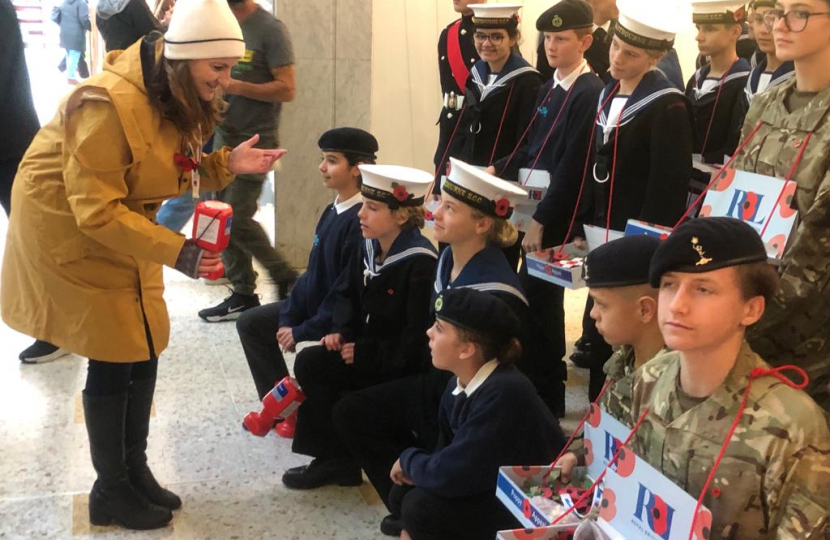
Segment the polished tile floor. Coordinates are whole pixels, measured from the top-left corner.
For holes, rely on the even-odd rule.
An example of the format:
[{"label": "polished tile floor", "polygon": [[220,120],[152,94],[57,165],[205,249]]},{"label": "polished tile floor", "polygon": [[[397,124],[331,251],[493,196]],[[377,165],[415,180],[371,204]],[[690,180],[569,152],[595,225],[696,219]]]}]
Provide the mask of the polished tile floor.
[{"label": "polished tile floor", "polygon": [[[0,539],[140,538],[201,539],[382,539],[377,526],[385,512],[368,482],[360,488],[326,488],[311,492],[290,492],[279,481],[284,469],[306,462],[307,458],[290,453],[290,442],[273,435],[259,440],[242,431],[240,422],[245,413],[258,407],[255,393],[233,323],[207,324],[199,320],[195,311],[219,301],[228,293],[224,287],[210,287],[168,271],[166,297],[172,320],[172,342],[161,358],[148,456],[157,478],[182,496],[185,505],[166,529],[148,532],[133,532],[112,528],[89,527],[86,496],[94,479],[79,396],[85,380],[86,359],[72,355],[46,365],[20,365],[16,355],[32,341],[0,324]],[[586,405],[585,373],[571,368],[567,425],[573,427]],[[567,295],[570,341],[578,329],[585,292]],[[5,216],[0,215],[0,255],[6,228]],[[273,286],[263,285],[263,301],[274,298]]]}]

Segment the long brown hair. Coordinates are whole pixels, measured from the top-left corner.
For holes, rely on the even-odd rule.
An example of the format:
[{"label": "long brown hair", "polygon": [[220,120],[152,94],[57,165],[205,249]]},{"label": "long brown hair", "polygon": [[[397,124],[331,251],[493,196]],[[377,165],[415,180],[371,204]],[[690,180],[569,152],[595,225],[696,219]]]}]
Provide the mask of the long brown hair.
[{"label": "long brown hair", "polygon": [[221,88],[218,88],[213,100],[208,103],[200,98],[189,68],[188,60],[169,60],[163,55],[164,41],[160,33],[154,32],[145,39],[153,41],[155,62],[147,79],[147,93],[151,102],[161,113],[163,117],[174,124],[187,142],[194,147],[204,144],[213,132],[217,124],[221,122],[223,113],[226,107]]}]

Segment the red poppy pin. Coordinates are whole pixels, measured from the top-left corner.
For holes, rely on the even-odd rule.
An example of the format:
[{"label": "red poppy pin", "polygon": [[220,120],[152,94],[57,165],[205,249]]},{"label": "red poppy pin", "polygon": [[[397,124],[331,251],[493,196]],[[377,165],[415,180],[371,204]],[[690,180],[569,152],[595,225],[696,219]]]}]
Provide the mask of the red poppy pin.
[{"label": "red poppy pin", "polygon": [[192,158],[179,153],[174,153],[174,161],[175,165],[181,169],[186,172],[191,171],[198,169],[198,163]]},{"label": "red poppy pin", "polygon": [[501,198],[495,202],[495,214],[500,217],[506,217],[510,209],[510,204],[508,198]]},{"label": "red poppy pin", "polygon": [[397,183],[392,183],[393,191],[393,196],[396,200],[400,202],[404,202],[413,196],[407,191],[406,187]]}]

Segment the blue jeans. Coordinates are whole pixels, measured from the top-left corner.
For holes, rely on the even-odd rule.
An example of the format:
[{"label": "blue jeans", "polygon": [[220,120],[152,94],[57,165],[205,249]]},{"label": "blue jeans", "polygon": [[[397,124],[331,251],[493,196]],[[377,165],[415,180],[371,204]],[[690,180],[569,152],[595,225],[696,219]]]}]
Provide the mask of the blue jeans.
[{"label": "blue jeans", "polygon": [[66,49],[66,56],[67,78],[78,80],[77,68],[81,55],[81,51]]},{"label": "blue jeans", "polygon": [[156,219],[157,223],[175,232],[179,232],[186,224],[193,214],[195,209],[196,201],[189,192],[177,198],[169,199],[162,205],[157,214]]}]

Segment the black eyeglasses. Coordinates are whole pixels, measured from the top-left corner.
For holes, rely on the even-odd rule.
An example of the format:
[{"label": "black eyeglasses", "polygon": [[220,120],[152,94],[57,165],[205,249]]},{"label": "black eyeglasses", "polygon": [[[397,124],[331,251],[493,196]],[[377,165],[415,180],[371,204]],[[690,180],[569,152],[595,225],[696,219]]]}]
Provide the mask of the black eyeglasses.
[{"label": "black eyeglasses", "polygon": [[502,43],[505,39],[505,35],[500,33],[487,34],[480,32],[476,32],[474,35],[474,39],[477,43],[482,44],[488,40],[494,45],[498,45]]},{"label": "black eyeglasses", "polygon": [[793,10],[785,13],[784,10],[777,9],[773,9],[764,13],[763,18],[767,27],[771,29],[779,20],[783,18],[786,26],[789,31],[796,33],[804,31],[811,16],[830,15],[830,12],[810,12],[802,10]]}]

